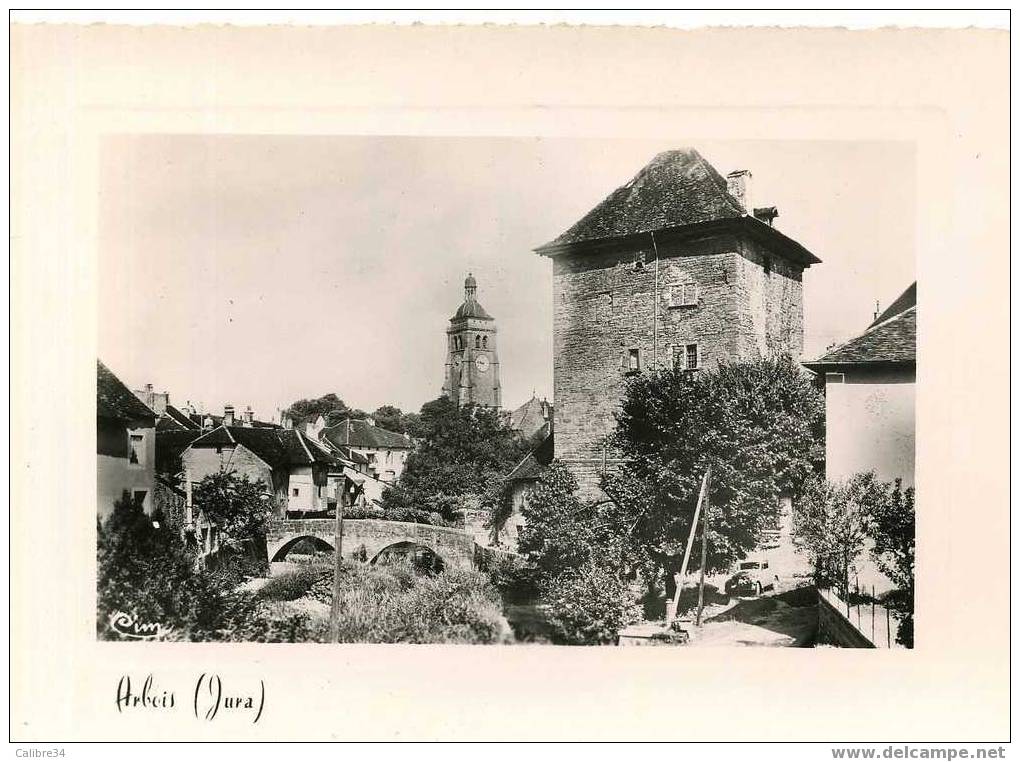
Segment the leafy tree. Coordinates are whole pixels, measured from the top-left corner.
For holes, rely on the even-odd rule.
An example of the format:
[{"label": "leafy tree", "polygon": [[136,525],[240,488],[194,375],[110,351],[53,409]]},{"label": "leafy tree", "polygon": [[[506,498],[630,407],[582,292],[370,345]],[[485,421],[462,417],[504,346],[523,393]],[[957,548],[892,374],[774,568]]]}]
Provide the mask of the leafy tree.
[{"label": "leafy tree", "polygon": [[816,577],[821,584],[836,584],[846,595],[849,589],[850,568],[866,547],[872,515],[876,510],[883,511],[882,505],[888,498],[885,485],[876,479],[873,472],[855,475],[843,482],[828,482],[820,479],[811,481],[797,507],[794,517],[794,531],[814,566]]},{"label": "leafy tree", "polygon": [[326,416],[327,422],[331,425],[337,423],[347,417],[356,418],[362,418],[366,416],[363,410],[349,408],[341,398],[335,393],[329,393],[318,398],[302,399],[294,402],[287,408],[286,413],[297,423],[313,422],[321,415]]},{"label": "leafy tree", "polygon": [[559,640],[568,643],[598,644],[614,642],[620,629],[640,617],[635,594],[629,589],[633,572],[643,561],[633,541],[634,519],[616,502],[606,499],[585,501],[578,496],[576,478],[561,464],[555,460],[539,476],[522,511],[525,521],[518,538],[518,549],[527,558],[550,614],[550,620]]},{"label": "leafy tree", "polygon": [[424,404],[417,421],[411,422],[408,432],[417,444],[408,458],[398,484],[383,493],[384,508],[416,508],[440,512],[447,521],[457,518],[491,489],[526,453],[525,448],[496,409],[471,406],[459,407],[445,396]]},{"label": "leafy tree", "polygon": [[238,476],[236,471],[220,471],[206,476],[193,489],[194,506],[200,510],[204,518],[216,526],[222,534],[221,544],[239,548],[263,537],[267,521],[272,513],[273,503],[272,495],[262,481],[253,481],[246,475]]},{"label": "leafy tree", "polygon": [[623,466],[605,475],[602,490],[629,512],[635,524],[634,537],[648,559],[667,573],[667,590],[672,586],[671,572],[678,571],[704,473],[711,463],[711,514],[708,567],[721,570],[753,550],[777,515],[779,497],[799,495],[824,454],[824,400],[788,355],[735,363],[722,363],[711,371],[662,370],[635,376],[628,381],[622,405],[616,416],[617,428],[607,445],[623,456]]},{"label": "leafy tree", "polygon": [[897,586],[899,594],[891,597],[890,602],[901,616],[897,639],[904,645],[913,646],[914,567],[915,551],[915,534],[914,487],[909,487],[905,491],[899,478],[888,489],[888,497],[871,507],[871,535],[873,542],[871,554],[878,568]]},{"label": "leafy tree", "polygon": [[405,424],[402,411],[397,407],[390,405],[382,405],[373,412],[371,417],[375,420],[376,425],[384,429],[398,433],[405,433]]},{"label": "leafy tree", "polygon": [[626,563],[634,561],[630,537],[633,526],[633,518],[615,502],[610,500],[582,501],[577,493],[577,480],[563,465],[555,460],[538,478],[522,511],[524,522],[518,537],[518,550],[537,566],[543,578],[550,579],[592,563],[620,572]]}]

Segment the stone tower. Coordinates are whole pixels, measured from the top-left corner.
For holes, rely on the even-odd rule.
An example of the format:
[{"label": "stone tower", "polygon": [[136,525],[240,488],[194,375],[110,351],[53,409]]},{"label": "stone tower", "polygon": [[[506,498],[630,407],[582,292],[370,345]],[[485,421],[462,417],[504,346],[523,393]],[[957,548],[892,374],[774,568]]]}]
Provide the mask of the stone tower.
[{"label": "stone tower", "polygon": [[724,361],[786,351],[798,361],[803,345],[802,272],[820,259],[772,226],[778,213],[774,207],[754,208],[748,171],[737,171],[724,178],[692,148],[660,153],[636,175],[555,240],[535,250],[554,262],[554,364],[555,456],[572,469],[585,493],[593,494],[601,470],[614,460],[603,441],[611,430],[627,376],[656,367],[677,367],[691,373]]},{"label": "stone tower", "polygon": [[464,283],[464,300],[451,319],[447,331],[447,353],[443,394],[457,402],[460,406],[471,404],[497,408],[501,406],[501,393],[499,377],[499,361],[496,344],[497,332],[495,321],[476,299],[477,281],[470,272]]}]

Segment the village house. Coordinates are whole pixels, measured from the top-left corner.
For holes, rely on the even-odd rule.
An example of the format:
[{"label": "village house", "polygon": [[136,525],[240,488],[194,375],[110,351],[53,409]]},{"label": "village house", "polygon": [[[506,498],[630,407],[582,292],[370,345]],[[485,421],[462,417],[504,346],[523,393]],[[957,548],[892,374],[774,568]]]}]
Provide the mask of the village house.
[{"label": "village house", "polygon": [[750,171],[740,170],[723,177],[694,149],[664,151],[554,241],[537,248],[536,253],[554,260],[554,362],[555,456],[576,474],[583,494],[597,494],[598,473],[614,460],[604,441],[614,426],[613,414],[622,396],[626,376],[647,369],[671,366],[694,372],[722,361],[786,352],[799,362],[803,344],[802,276],[805,269],[821,260],[775,227],[776,207],[754,205]]},{"label": "village house", "polygon": [[299,517],[305,514],[324,513],[328,508],[328,477],[330,470],[338,468],[336,459],[319,444],[295,429],[264,428],[225,424],[196,438],[182,453],[181,460],[185,483],[197,483],[207,476],[222,471],[232,471],[263,482],[276,497],[278,517]]},{"label": "village house", "polygon": [[321,443],[326,449],[351,461],[365,459],[367,467],[367,475],[386,484],[392,484],[400,477],[411,449],[411,440],[407,436],[378,427],[372,418],[358,419],[349,418],[328,427],[324,418],[320,417],[306,429],[307,435]]},{"label": "village house", "polygon": [[826,477],[831,480],[840,480],[860,472],[874,471],[884,482],[901,478],[905,487],[914,485],[915,442],[916,330],[916,282],[908,288],[860,334],[803,365],[824,378],[826,405]]},{"label": "village house", "polygon": [[509,428],[524,440],[542,441],[552,432],[554,413],[553,405],[544,399],[539,400],[533,392],[532,397],[525,403],[508,414],[507,420]]},{"label": "village house", "polygon": [[112,513],[115,504],[125,492],[150,515],[154,511],[155,413],[138,399],[101,361],[97,361],[97,442],[98,516],[103,521]]},{"label": "village house", "polygon": [[541,441],[505,478],[508,492],[506,496],[511,506],[506,521],[500,526],[492,527],[490,539],[495,546],[508,546],[511,550],[516,551],[520,528],[526,523],[523,516],[522,511],[535,484],[544,469],[552,462],[554,454],[554,434],[550,432]]}]

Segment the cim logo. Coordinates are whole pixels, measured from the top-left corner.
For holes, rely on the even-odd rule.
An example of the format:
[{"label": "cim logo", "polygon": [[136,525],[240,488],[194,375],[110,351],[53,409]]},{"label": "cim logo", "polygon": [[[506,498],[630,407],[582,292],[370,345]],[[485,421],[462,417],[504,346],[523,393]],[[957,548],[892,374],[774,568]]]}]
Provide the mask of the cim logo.
[{"label": "cim logo", "polygon": [[172,632],[171,628],[165,627],[160,623],[153,623],[141,622],[136,615],[118,611],[112,614],[109,621],[112,629],[123,637],[131,639],[150,640],[167,636]]}]

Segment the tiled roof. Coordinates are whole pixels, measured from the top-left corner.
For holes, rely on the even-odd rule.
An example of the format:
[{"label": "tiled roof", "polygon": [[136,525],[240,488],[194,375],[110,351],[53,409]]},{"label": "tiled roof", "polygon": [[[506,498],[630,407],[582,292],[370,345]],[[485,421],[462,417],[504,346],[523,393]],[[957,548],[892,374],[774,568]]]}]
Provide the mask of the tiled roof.
[{"label": "tiled roof", "polygon": [[347,419],[336,425],[323,428],[318,437],[324,438],[337,447],[348,446],[367,448],[387,448],[391,449],[410,448],[410,439],[404,435],[393,432],[371,425],[367,421],[358,419]]},{"label": "tiled roof", "polygon": [[367,457],[357,452],[349,447],[337,447],[338,450],[343,457],[356,464],[369,466],[369,461]]},{"label": "tiled roof", "polygon": [[[509,414],[509,427],[513,430],[519,432],[525,437],[532,437],[550,423],[553,413],[553,406],[546,401],[541,400],[534,396]],[[548,418],[544,412],[548,411]]]},{"label": "tiled roof", "polygon": [[874,327],[884,322],[890,318],[904,311],[908,308],[916,305],[916,280],[888,307],[872,322],[869,328]]},{"label": "tiled roof", "polygon": [[577,222],[547,246],[567,244],[596,239],[611,238],[710,221],[741,217],[744,213],[738,201],[728,193],[726,179],[693,148],[660,152],[626,184],[618,188]]},{"label": "tiled roof", "polygon": [[161,430],[157,427],[155,445],[155,469],[157,473],[165,473],[176,474],[181,470],[180,455],[195,440],[201,436],[201,432],[196,430]]},{"label": "tiled roof", "polygon": [[171,405],[167,405],[164,412],[159,418],[156,425],[157,431],[201,431],[201,426],[193,421],[189,416]]},{"label": "tiled roof", "polygon": [[200,430],[200,425],[196,423],[185,413],[173,406],[168,404],[165,410],[165,417],[170,419],[183,429]]},{"label": "tiled roof", "polygon": [[97,360],[97,417],[128,421],[143,420],[147,419],[152,426],[155,422],[155,413],[147,406],[112,373],[102,362]]},{"label": "tiled roof", "polygon": [[550,434],[508,474],[507,479],[512,481],[529,480],[537,478],[544,468],[552,462],[554,453],[554,435]]},{"label": "tiled roof", "polygon": [[192,447],[219,447],[239,444],[254,453],[273,468],[296,465],[309,465],[313,463],[332,465],[335,461],[321,446],[309,439],[298,430],[239,426],[221,426],[201,436],[192,443]]},{"label": "tiled roof", "polygon": [[618,188],[577,222],[554,240],[535,249],[541,254],[552,255],[576,244],[610,240],[647,233],[722,224],[736,225],[750,236],[759,239],[806,266],[821,261],[802,246],[751,214],[746,214],[737,200],[728,192],[726,179],[693,148],[665,151],[657,155],[626,184]]},{"label": "tiled roof", "polygon": [[911,306],[902,312],[869,329],[864,333],[833,349],[818,359],[803,364],[807,367],[820,372],[829,368],[883,364],[914,365],[916,350],[916,306]]}]

